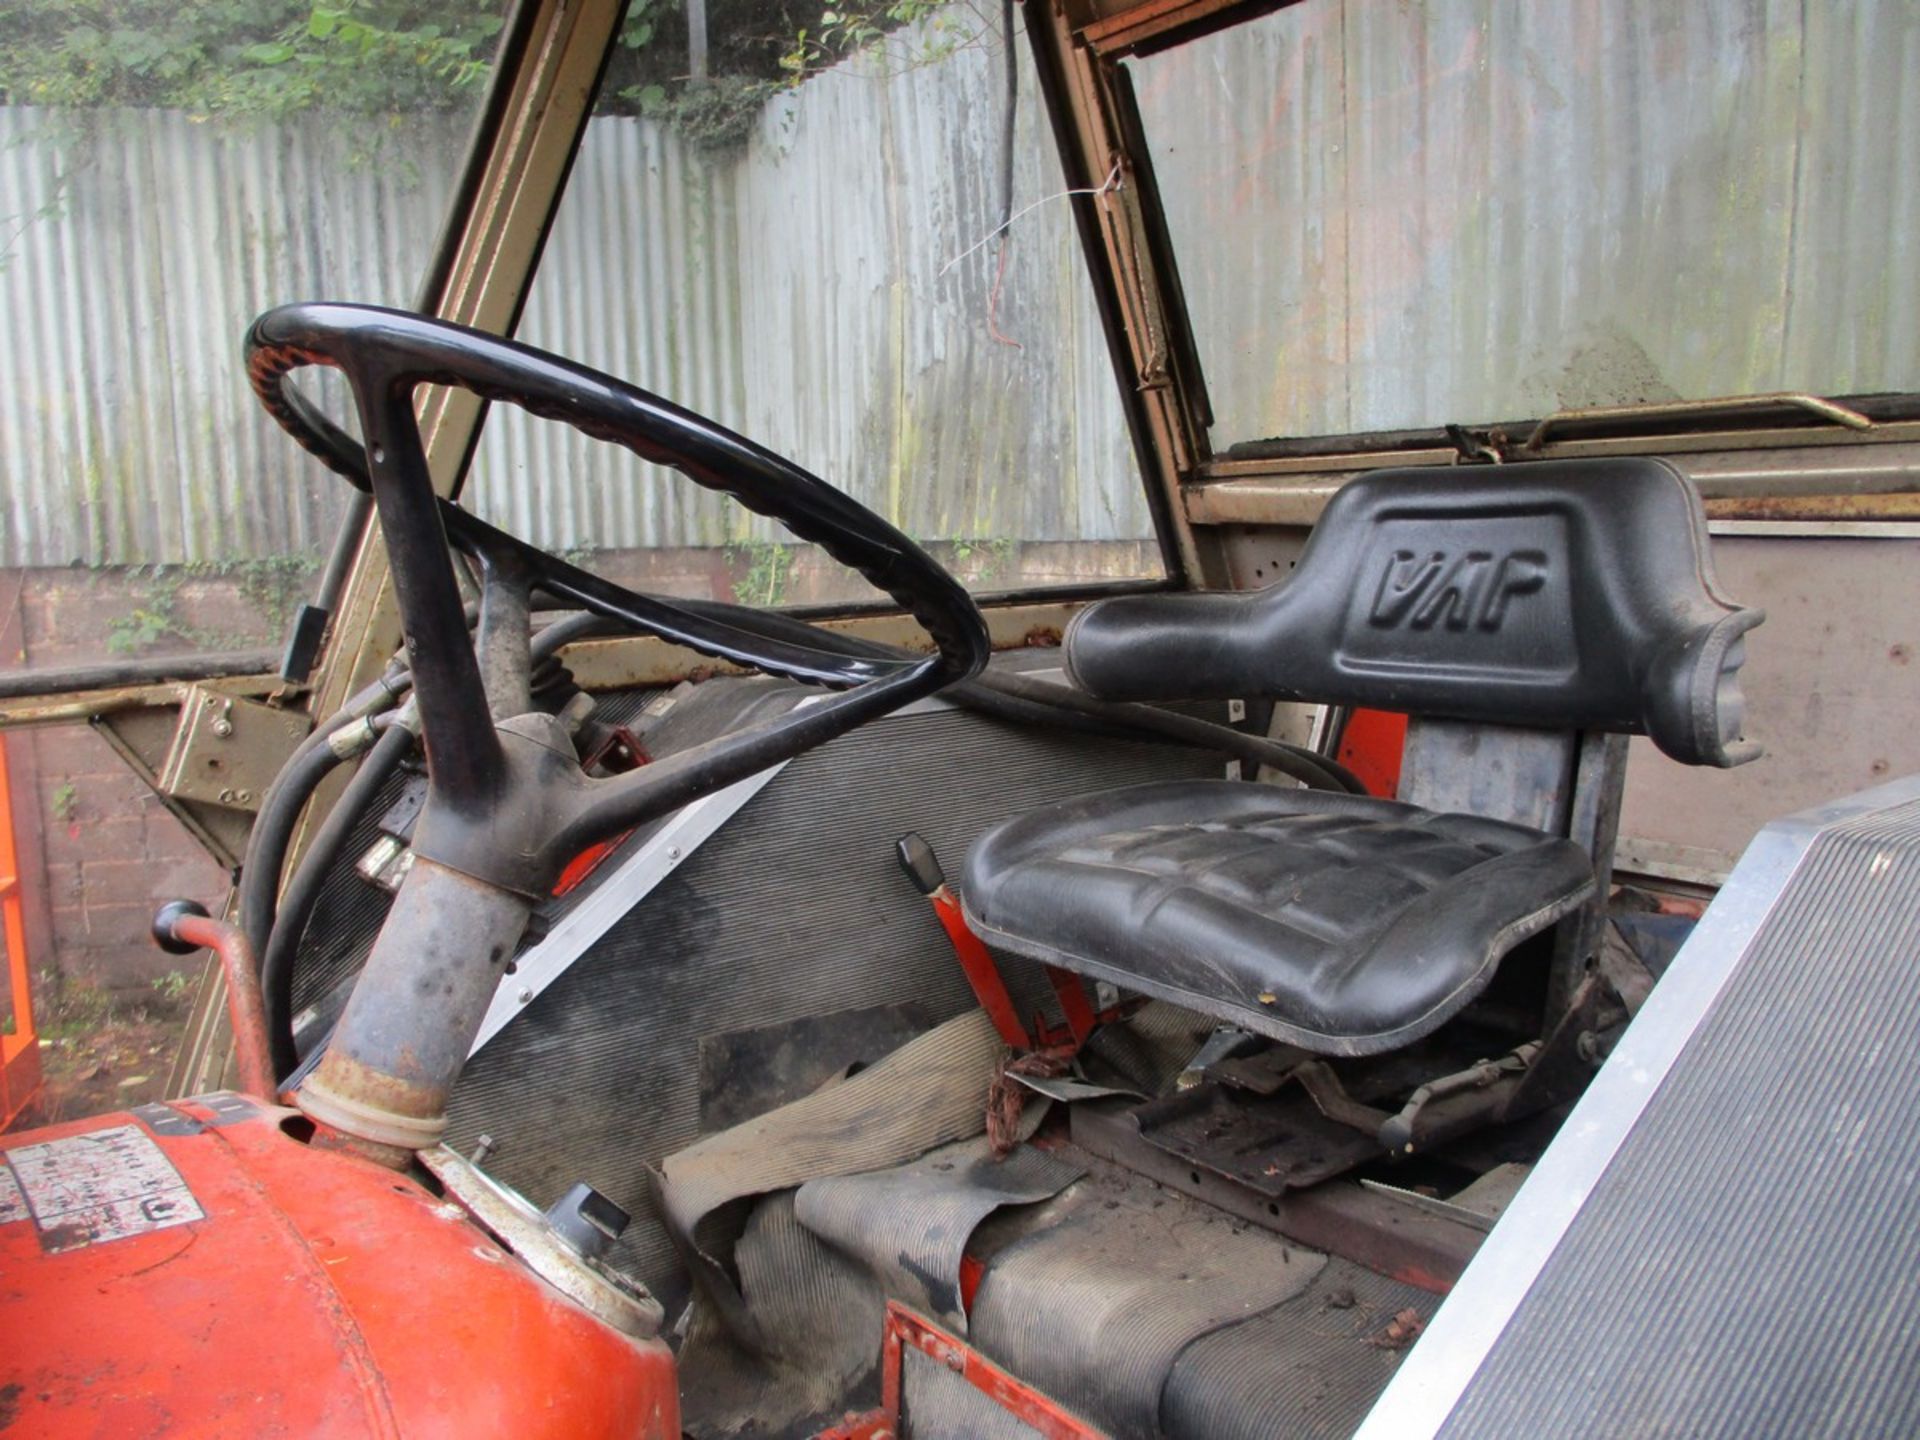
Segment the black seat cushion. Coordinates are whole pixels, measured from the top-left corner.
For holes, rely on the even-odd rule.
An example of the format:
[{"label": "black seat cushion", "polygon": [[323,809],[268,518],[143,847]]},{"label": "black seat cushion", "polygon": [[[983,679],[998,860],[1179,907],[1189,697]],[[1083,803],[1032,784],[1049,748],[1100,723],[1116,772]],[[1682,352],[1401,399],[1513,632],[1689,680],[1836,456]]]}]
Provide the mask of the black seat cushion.
[{"label": "black seat cushion", "polygon": [[962,888],[967,917],[989,944],[1188,1007],[1322,1054],[1365,1055],[1397,1048],[1434,1030],[1484,988],[1503,954],[1581,904],[1596,884],[1592,864],[1579,845],[1525,827],[1378,799],[1227,781],[1163,782],[1091,795],[1017,817],[984,833],[969,853]]}]

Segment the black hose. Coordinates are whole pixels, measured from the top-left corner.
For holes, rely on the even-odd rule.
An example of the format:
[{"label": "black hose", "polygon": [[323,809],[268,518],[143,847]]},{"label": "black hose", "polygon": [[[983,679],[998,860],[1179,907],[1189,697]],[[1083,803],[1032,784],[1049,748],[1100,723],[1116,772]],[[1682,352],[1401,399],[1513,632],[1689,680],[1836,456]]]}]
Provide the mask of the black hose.
[{"label": "black hose", "polygon": [[[1078,715],[1108,728],[1103,732],[1127,739],[1155,735],[1277,770],[1313,788],[1367,794],[1363,783],[1338,761],[1298,746],[1150,706],[1101,700],[1075,689],[1005,672],[988,671],[941,693],[964,707],[1024,723],[1060,724],[1063,715]],[[909,658],[904,651],[877,642],[815,627],[775,612],[760,612],[755,622],[779,638],[796,641],[808,630],[807,643],[867,658]],[[690,610],[701,610],[703,601],[679,601]],[[1051,712],[1044,720],[1025,705]]]},{"label": "black hose", "polygon": [[325,741],[324,732],[317,731],[307,739],[321,738],[319,744],[303,744],[283,767],[265,793],[251,833],[239,880],[239,909],[241,926],[255,954],[262,954],[272,930],[281,868],[298,819],[312,793],[343,759]]},{"label": "black hose", "polygon": [[249,838],[239,878],[239,915],[241,926],[256,955],[264,956],[273,927],[285,857],[300,816],[316,788],[342,760],[330,742],[337,732],[393,704],[410,688],[411,678],[404,670],[392,669],[349,699],[345,705],[306,736],[265,791]]},{"label": "black hose", "polygon": [[[1365,795],[1365,785],[1339,762],[1308,749],[1173,712],[1143,705],[1102,701],[1077,690],[1015,674],[988,671],[941,693],[964,707],[1016,723],[1068,728],[1125,739],[1160,737],[1280,771],[1313,788]],[[759,612],[750,623],[741,619],[738,606],[713,606],[698,600],[675,600],[690,612],[725,609],[728,620],[775,638],[865,658],[912,658],[895,647],[815,626],[775,612]],[[551,654],[563,644],[597,634],[623,633],[629,628],[585,613],[552,623],[536,637],[535,646],[553,636],[544,653]]]},{"label": "black hose", "polygon": [[563,647],[578,640],[599,636],[631,633],[631,626],[605,618],[587,610],[566,615],[546,625],[533,636],[531,643],[531,659],[535,664],[555,654]]},{"label": "black hose", "polygon": [[1010,695],[1103,718],[1280,771],[1312,788],[1366,794],[1363,783],[1339,762],[1300,747],[1175,712],[1144,705],[1100,701],[1068,686],[1052,684],[1016,674],[984,674],[973,683]]},{"label": "black hose", "polygon": [[416,737],[406,724],[393,724],[381,735],[317,831],[279,900],[278,913],[263,951],[261,965],[269,1042],[276,1076],[290,1075],[298,1062],[291,1026],[295,956],[325,881],[345,847],[352,830],[399,766],[413,751]]}]

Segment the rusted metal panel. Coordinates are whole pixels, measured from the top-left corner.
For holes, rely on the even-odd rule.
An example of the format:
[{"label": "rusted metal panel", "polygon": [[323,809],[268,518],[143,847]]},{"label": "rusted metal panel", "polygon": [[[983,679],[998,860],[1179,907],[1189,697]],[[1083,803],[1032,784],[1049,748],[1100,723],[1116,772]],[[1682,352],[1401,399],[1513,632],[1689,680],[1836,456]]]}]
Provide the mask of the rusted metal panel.
[{"label": "rusted metal panel", "polygon": [[[1818,444],[1798,435],[1794,446],[1761,448],[1701,449],[1728,441],[1725,434],[1695,437],[1577,442],[1549,447],[1554,455],[1570,458],[1653,452],[1668,457],[1699,489],[1713,518],[1906,519],[1913,516],[1920,491],[1920,448],[1910,439],[1897,442]],[[1186,487],[1182,494],[1189,519],[1198,526],[1310,526],[1336,490],[1368,469],[1405,465],[1445,465],[1457,457],[1450,451],[1427,450],[1287,462],[1286,473],[1257,473],[1275,462],[1223,462],[1211,468],[1228,477]]]},{"label": "rusted metal panel", "polygon": [[1761,825],[1780,816],[1920,770],[1920,735],[1911,722],[1920,697],[1920,539],[1801,536],[1716,535],[1713,546],[1714,565],[1725,592],[1767,610],[1767,622],[1750,636],[1742,679],[1747,701],[1746,733],[1766,746],[1764,757],[1730,772],[1699,770],[1669,762],[1644,740],[1633,741],[1617,858],[1617,867],[1710,882],[1721,879]]}]

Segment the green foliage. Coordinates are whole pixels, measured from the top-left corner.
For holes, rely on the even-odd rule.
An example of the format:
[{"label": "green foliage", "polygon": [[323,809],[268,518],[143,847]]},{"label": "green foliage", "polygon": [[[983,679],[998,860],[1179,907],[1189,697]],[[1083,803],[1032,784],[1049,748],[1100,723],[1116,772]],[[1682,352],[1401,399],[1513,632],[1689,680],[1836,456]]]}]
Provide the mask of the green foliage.
[{"label": "green foliage", "polygon": [[[315,566],[313,557],[297,554],[238,560],[159,564],[144,568],[145,579],[133,606],[109,623],[105,644],[109,653],[139,655],[164,641],[179,640],[203,650],[231,650],[258,643],[283,632],[292,615],[311,588]],[[191,581],[230,581],[248,604],[248,611],[237,616],[246,630],[225,631],[192,624],[180,609],[182,587]]]},{"label": "green foliage", "polygon": [[222,118],[277,118],[316,108],[370,116],[443,109],[462,103],[485,78],[503,18],[498,0],[456,0],[438,6],[400,0],[131,0],[58,0],[45,4],[0,6],[0,103],[79,108],[118,106],[171,108]]},{"label": "green foliage", "polygon": [[[440,4],[380,0],[49,0],[0,5],[0,103],[73,109],[168,108],[226,120],[275,120],[311,110],[383,118],[470,105],[488,76],[507,8],[506,0],[449,0]],[[884,52],[891,63],[926,63],[991,33],[997,22],[981,0],[896,0],[850,7],[813,0],[707,0],[710,37],[708,81],[690,81],[685,0],[632,0],[615,41],[601,111],[655,114],[710,149],[741,142],[768,93],[779,85],[794,84],[856,52]],[[897,31],[930,20],[915,48],[888,44]]]},{"label": "green foliage", "polygon": [[978,585],[1000,578],[1010,577],[1014,572],[1019,550],[1019,541],[1004,537],[957,537],[950,541],[949,566],[969,584]]},{"label": "green foliage", "polygon": [[69,780],[58,786],[53,793],[50,806],[52,813],[61,821],[70,821],[74,814],[78,797],[77,787]]},{"label": "green foliage", "polygon": [[793,566],[793,548],[778,541],[750,540],[727,546],[726,557],[729,566],[744,566],[744,572],[734,584],[734,598],[738,603],[765,608],[779,605],[785,597]]},{"label": "green foliage", "polygon": [[742,147],[750,136],[766,99],[779,88],[773,81],[726,74],[699,86],[688,85],[672,95],[659,85],[645,88],[657,94],[643,101],[642,112],[660,118],[693,145],[708,152],[727,152]]},{"label": "green foliage", "polygon": [[[862,6],[830,5],[821,12],[817,25],[800,29],[778,63],[793,84],[854,54],[876,55],[892,68],[909,68],[934,63],[989,34],[992,25],[973,4],[942,0],[889,0],[885,4]],[[916,44],[908,45],[896,40],[899,31],[931,21]]]},{"label": "green foliage", "polygon": [[170,1004],[177,1004],[187,992],[192,982],[187,974],[180,970],[173,970],[155,978],[150,982],[151,988]]}]

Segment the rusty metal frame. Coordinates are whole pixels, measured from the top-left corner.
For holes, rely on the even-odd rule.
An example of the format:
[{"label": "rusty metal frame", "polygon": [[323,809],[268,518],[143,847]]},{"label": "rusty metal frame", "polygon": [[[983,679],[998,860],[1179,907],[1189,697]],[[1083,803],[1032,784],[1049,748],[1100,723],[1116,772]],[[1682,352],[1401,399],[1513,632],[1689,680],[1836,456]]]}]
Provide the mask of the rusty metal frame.
[{"label": "rusty metal frame", "polygon": [[[1122,388],[1144,412],[1136,438],[1151,485],[1172,499],[1174,536],[1189,581],[1204,586],[1229,583],[1220,526],[1310,526],[1334,488],[1361,471],[1392,466],[1458,463],[1461,452],[1438,429],[1273,441],[1223,456],[1211,452],[1202,356],[1183,350],[1184,303],[1175,255],[1159,217],[1151,160],[1121,63],[1284,8],[1298,0],[1028,0],[1029,28],[1068,173],[1077,186],[1116,172],[1125,180],[1119,194],[1101,197],[1098,242],[1086,245],[1097,288],[1116,296],[1116,361]],[[1851,459],[1864,447],[1920,441],[1920,422],[1906,406],[1883,418],[1832,398],[1793,393],[1572,410],[1488,430],[1511,459],[1534,459],[1655,453],[1665,455],[1780,451],[1790,472],[1800,451],[1824,448]],[[1758,482],[1751,491],[1704,487],[1715,519],[1910,520],[1920,515],[1920,483],[1893,486],[1833,467],[1798,491]],[[1859,468],[1884,469],[1877,457]]]},{"label": "rusty metal frame", "polygon": [[1074,195],[1076,220],[1129,424],[1175,581],[1206,587],[1224,581],[1216,550],[1198,544],[1181,502],[1181,486],[1211,458],[1204,420],[1206,409],[1198,366],[1185,337],[1184,305],[1173,276],[1163,220],[1126,79],[1113,59],[1086,43],[1086,26],[1102,19],[1072,0],[1027,0],[1026,26],[1042,94],[1050,112],[1068,186],[1101,193]]},{"label": "rusty metal frame", "polygon": [[882,1411],[893,1436],[901,1436],[905,1349],[910,1347],[952,1371],[1016,1419],[1048,1440],[1105,1440],[1104,1434],[992,1361],[958,1337],[895,1301],[889,1301],[883,1331],[882,1358]]},{"label": "rusty metal frame", "polygon": [[[1920,423],[1884,422],[1865,432],[1850,429],[1729,432],[1644,438],[1596,438],[1547,443],[1538,458],[1573,458],[1655,453],[1672,461],[1698,487],[1712,520],[1909,521],[1920,517]],[[1182,499],[1189,523],[1203,529],[1236,526],[1310,526],[1335,490],[1368,470],[1404,465],[1453,463],[1458,454],[1450,450],[1419,450],[1277,461],[1226,462],[1210,467],[1208,480],[1185,488]]]},{"label": "rusty metal frame", "polygon": [[[554,217],[559,206],[624,6],[624,0],[530,0],[536,7],[525,62],[510,79],[504,119],[463,222],[443,288],[428,314],[498,334],[512,334]],[[314,678],[311,711],[326,715],[377,674],[401,642],[400,620],[378,529],[367,528],[347,580],[333,633]],[[437,493],[455,495],[485,412],[479,398],[464,390],[442,387],[423,390],[417,416]]]}]

